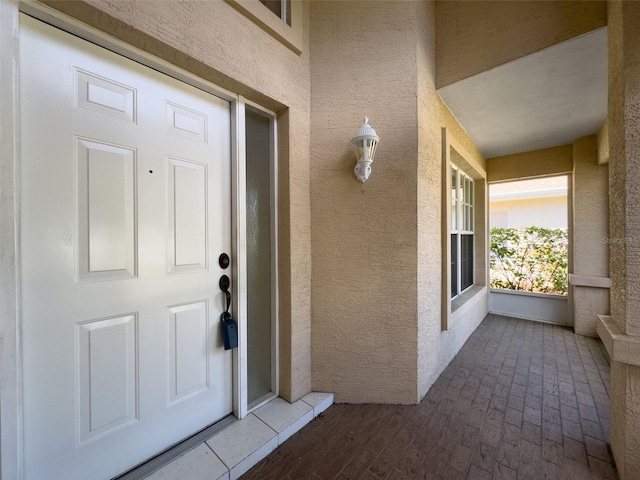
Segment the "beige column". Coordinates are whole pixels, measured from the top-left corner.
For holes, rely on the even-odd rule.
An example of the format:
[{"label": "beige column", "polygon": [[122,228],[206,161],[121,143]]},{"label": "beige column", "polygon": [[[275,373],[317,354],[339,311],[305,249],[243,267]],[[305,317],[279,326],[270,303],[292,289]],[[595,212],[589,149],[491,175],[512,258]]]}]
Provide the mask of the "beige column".
[{"label": "beige column", "polygon": [[[311,2],[311,123],[312,309],[312,368],[313,390],[335,392],[337,402],[416,403],[418,399],[417,382],[417,231],[418,109],[416,90],[418,83],[418,2]],[[350,142],[366,115],[380,138],[370,178],[361,184],[353,173],[355,158]],[[433,88],[431,102],[436,102]],[[425,52],[431,58],[435,52]]]},{"label": "beige column", "polygon": [[597,329],[611,357],[611,446],[621,480],[640,478],[640,134],[640,42],[640,2],[611,0],[608,4],[609,72],[609,100],[608,104],[610,157],[609,174],[610,238],[615,241],[610,242],[611,302],[611,317],[600,317]]},{"label": "beige column", "polygon": [[596,322],[599,315],[609,315],[609,280],[608,165],[598,163],[598,150],[596,134],[575,140],[573,147],[572,203],[573,221],[573,267],[569,277],[573,310],[574,330],[577,334],[596,337]]}]

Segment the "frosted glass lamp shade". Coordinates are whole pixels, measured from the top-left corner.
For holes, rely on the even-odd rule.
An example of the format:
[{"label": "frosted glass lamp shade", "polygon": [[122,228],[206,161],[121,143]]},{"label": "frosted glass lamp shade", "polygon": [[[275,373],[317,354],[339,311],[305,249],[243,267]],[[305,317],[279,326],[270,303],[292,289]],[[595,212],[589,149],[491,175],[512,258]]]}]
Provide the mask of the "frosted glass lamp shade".
[{"label": "frosted glass lamp shade", "polygon": [[362,125],[355,136],[352,141],[355,150],[357,163],[354,169],[354,172],[359,181],[363,183],[369,178],[371,171],[371,165],[373,161],[379,139],[375,131],[368,123],[368,117],[365,117]]}]

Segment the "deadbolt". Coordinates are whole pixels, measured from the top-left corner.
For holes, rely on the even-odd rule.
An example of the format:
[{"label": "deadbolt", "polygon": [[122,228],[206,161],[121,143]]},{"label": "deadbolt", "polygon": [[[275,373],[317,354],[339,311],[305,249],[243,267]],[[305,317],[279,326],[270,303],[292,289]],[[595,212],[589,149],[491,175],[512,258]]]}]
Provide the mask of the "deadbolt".
[{"label": "deadbolt", "polygon": [[222,253],[219,257],[219,264],[222,269],[227,269],[230,263],[230,259],[229,256],[225,253]]}]

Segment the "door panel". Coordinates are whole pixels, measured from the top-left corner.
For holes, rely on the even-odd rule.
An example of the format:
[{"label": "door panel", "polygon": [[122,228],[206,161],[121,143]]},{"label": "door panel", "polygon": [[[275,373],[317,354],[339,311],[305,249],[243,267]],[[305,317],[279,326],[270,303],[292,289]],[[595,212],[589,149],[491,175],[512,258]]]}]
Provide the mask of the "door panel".
[{"label": "door panel", "polygon": [[24,376],[24,438],[26,479],[76,479],[112,478],[232,412],[232,353],[223,350],[219,322],[224,302],[217,282],[223,271],[209,259],[231,250],[230,153],[230,103],[25,16],[21,16],[20,52],[21,62],[21,240]]},{"label": "door panel", "polygon": [[76,325],[77,354],[76,363],[78,382],[78,404],[76,424],[78,425],[78,443],[81,445],[132,423],[138,420],[137,409],[138,391],[136,377],[138,366],[136,351],[137,343],[136,333],[137,319],[135,315],[127,315],[119,317],[92,321]]},{"label": "door panel", "polygon": [[172,158],[168,158],[168,164],[169,216],[168,220],[169,230],[168,234],[169,272],[174,273],[202,270],[206,270],[206,229],[207,207],[207,169],[206,165]]},{"label": "door panel", "polygon": [[200,392],[208,387],[206,355],[208,345],[206,333],[209,327],[209,322],[207,317],[208,307],[205,301],[180,306],[170,307],[169,330],[169,356],[171,364],[169,369],[170,403],[176,402]]},{"label": "door panel", "polygon": [[136,234],[137,230],[136,215],[136,149],[102,143],[81,138],[76,138],[77,179],[78,221],[79,274],[80,280],[91,280],[136,277]]}]

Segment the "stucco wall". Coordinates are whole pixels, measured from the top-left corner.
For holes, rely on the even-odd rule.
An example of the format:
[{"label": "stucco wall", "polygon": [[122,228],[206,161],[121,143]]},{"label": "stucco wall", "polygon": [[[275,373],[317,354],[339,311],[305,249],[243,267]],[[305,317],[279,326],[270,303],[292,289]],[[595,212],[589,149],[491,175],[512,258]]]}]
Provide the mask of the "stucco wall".
[{"label": "stucco wall", "polygon": [[[467,300],[462,307],[451,313],[443,307],[442,278],[447,284],[449,264],[442,261],[442,230],[447,228],[448,209],[444,213],[442,205],[442,167],[443,157],[441,132],[436,132],[437,141],[434,152],[428,155],[421,155],[418,179],[418,236],[419,240],[418,259],[418,386],[419,399],[423,397],[440,374],[454,357],[471,334],[488,313],[488,290],[475,289],[477,293]],[[438,119],[436,125],[446,130],[446,135],[467,157],[465,161],[484,170],[487,164],[481,153],[441,99],[436,95]],[[485,180],[478,178],[475,182],[476,205],[475,212],[476,240],[476,275],[475,284],[486,285],[487,225],[487,192]],[[434,94],[434,83],[433,70],[422,70],[427,76],[421,78],[420,106],[429,104]],[[433,157],[433,153],[437,154],[435,168],[427,163]],[[442,331],[442,315],[446,315],[447,330]],[[420,113],[421,121],[433,122],[432,118]],[[430,126],[421,124],[422,129]],[[448,239],[448,232],[443,236]],[[425,134],[424,139],[430,138]]]},{"label": "stucco wall", "polygon": [[278,112],[280,124],[279,152],[280,166],[280,246],[280,387],[282,396],[293,401],[311,390],[310,325],[310,217],[309,194],[309,82],[308,7],[304,7],[303,16],[304,46],[302,55],[295,54],[225,2],[181,2],[169,1],[133,2],[126,0],[88,0],[87,2],[47,1],[46,4],[111,35],[168,61],[220,86],[227,88]]},{"label": "stucco wall", "polygon": [[[576,275],[607,278],[609,274],[609,245],[607,241],[609,236],[608,185],[608,165],[598,165],[599,152],[596,134],[578,139],[573,144],[573,158],[574,168],[572,177],[573,181],[573,269],[572,273]],[[596,327],[597,316],[609,314],[609,289],[575,285],[572,291],[572,296],[574,323],[574,331],[580,335],[597,336]]]},{"label": "stucco wall", "polygon": [[611,294],[611,316],[623,332],[625,327],[626,307],[625,289],[627,280],[626,275],[626,223],[625,180],[627,172],[625,142],[624,109],[625,105],[624,84],[624,59],[622,17],[622,3],[617,1],[609,2],[608,15],[608,30],[609,82],[608,109],[609,137],[609,227],[610,237],[615,240],[616,248],[610,248]]},{"label": "stucco wall", "polygon": [[573,153],[573,146],[570,144],[555,147],[520,153],[487,159],[487,179],[489,183],[519,179],[572,173],[573,167],[572,159]]},{"label": "stucco wall", "polygon": [[573,157],[574,165],[573,178],[573,194],[574,242],[574,273],[582,275],[601,277],[609,277],[609,250],[607,242],[609,228],[608,221],[609,217],[608,198],[608,166],[597,164],[597,152],[596,135],[578,139],[574,142]]},{"label": "stucco wall", "polygon": [[[484,168],[484,159],[435,93],[435,15],[433,2],[311,2],[312,153],[311,170],[312,237],[312,354],[313,389],[334,391],[338,402],[416,403],[479,323],[477,319],[459,321],[452,331],[441,333],[440,322],[442,261],[440,257],[441,219],[441,126],[454,130]],[[381,139],[369,180],[361,185],[352,174],[355,160],[350,141],[366,114]]]},{"label": "stucco wall", "polygon": [[[640,334],[640,212],[640,190],[638,186],[640,167],[640,55],[640,3],[633,1],[624,2],[610,1],[608,6],[609,70],[609,100],[608,104],[609,138],[609,209],[610,213],[609,238],[619,239],[615,246],[610,244],[611,304],[611,315],[619,331],[637,341]],[[640,367],[613,361],[612,366],[611,385],[612,449],[621,480],[640,478]]]},{"label": "stucco wall", "polygon": [[603,123],[597,134],[598,164],[608,164],[609,160],[609,121],[607,117]]},{"label": "stucco wall", "polygon": [[635,2],[615,2],[610,3],[610,23],[612,27],[609,33],[609,110],[610,184],[610,236],[616,245],[611,245],[610,252],[612,278],[612,316],[616,322],[624,322],[623,329],[627,334],[640,335],[640,269],[640,222],[636,221],[640,216],[640,191],[637,186],[637,179],[640,168],[640,140],[637,134],[640,128],[640,46],[636,40],[640,30],[640,18],[633,18],[640,6]]},{"label": "stucco wall", "polygon": [[443,0],[436,3],[437,23],[437,89],[447,85],[557,44],[606,25],[606,1],[487,1]]},{"label": "stucco wall", "polygon": [[[338,402],[416,403],[417,328],[416,267],[417,238],[416,229],[416,177],[418,156],[416,38],[416,2],[339,2],[311,2],[311,67],[312,89],[311,101],[312,123],[311,133],[312,289],[312,366],[314,390],[335,392]],[[380,139],[370,178],[362,185],[354,175],[355,156],[350,142],[366,114]]]},{"label": "stucco wall", "polygon": [[[435,94],[435,4],[424,2],[423,11],[416,12],[426,21],[421,23],[417,37],[418,58],[418,158],[417,181],[417,304],[417,401],[425,395],[441,369],[435,356],[441,334],[441,315],[442,309],[440,279],[442,275],[441,232],[437,227],[441,224],[441,214],[442,178],[441,174],[442,154],[442,140],[440,128],[445,117],[443,110],[449,111]],[[446,117],[447,124],[460,128],[450,112],[451,117]]]}]

